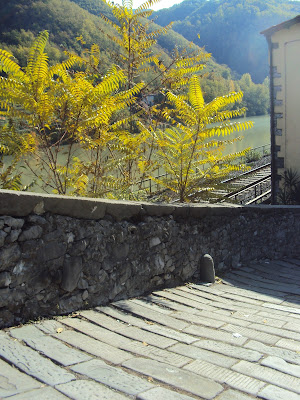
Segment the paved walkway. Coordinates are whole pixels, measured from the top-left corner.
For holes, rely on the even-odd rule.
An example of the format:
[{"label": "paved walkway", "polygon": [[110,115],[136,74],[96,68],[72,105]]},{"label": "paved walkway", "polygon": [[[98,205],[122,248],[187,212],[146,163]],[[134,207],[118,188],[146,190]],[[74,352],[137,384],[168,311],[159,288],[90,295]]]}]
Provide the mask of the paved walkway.
[{"label": "paved walkway", "polygon": [[224,279],[213,285],[188,284],[184,286],[156,292],[147,297],[117,302],[108,306],[80,312],[68,317],[34,323],[0,332],[0,398],[40,400],[50,399],[107,400],[190,400],[194,399],[249,400],[255,398],[274,400],[300,400],[300,260],[288,260],[255,264],[228,273]]}]

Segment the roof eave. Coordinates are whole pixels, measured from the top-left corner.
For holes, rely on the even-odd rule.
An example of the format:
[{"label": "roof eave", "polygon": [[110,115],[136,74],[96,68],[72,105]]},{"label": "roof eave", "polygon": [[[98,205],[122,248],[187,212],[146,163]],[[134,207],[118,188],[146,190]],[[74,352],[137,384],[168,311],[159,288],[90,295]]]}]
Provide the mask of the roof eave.
[{"label": "roof eave", "polygon": [[287,29],[294,25],[298,23],[300,23],[300,15],[299,15],[294,18],[283,22],[277,25],[275,25],[261,32],[260,33],[267,37],[269,37],[273,35],[274,33],[283,29]]}]

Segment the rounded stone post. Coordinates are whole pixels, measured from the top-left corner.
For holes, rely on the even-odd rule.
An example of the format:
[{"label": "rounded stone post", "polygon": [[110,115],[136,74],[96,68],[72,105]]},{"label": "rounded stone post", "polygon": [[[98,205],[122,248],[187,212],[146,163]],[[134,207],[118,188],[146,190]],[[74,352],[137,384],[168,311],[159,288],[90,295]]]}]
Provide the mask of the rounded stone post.
[{"label": "rounded stone post", "polygon": [[215,275],[214,262],[212,257],[208,254],[205,254],[201,257],[200,262],[200,279],[202,282],[213,283],[215,282]]}]

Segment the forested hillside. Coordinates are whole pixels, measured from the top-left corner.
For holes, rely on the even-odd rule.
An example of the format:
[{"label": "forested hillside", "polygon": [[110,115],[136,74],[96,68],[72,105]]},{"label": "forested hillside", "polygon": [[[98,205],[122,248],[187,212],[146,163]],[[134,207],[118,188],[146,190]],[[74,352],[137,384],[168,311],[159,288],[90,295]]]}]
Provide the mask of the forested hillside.
[{"label": "forested hillside", "polygon": [[[242,91],[235,89],[235,83],[226,77],[231,90],[223,96],[218,96],[207,102],[203,94],[203,84],[209,76],[203,76],[203,71],[211,55],[192,44],[183,53],[176,47],[167,61],[157,46],[155,38],[167,33],[170,27],[152,29],[150,2],[135,11],[130,1],[122,6],[107,3],[114,17],[114,21],[103,16],[104,22],[116,32],[114,36],[108,36],[118,47],[112,57],[119,65],[112,64],[104,75],[99,69],[102,57],[99,45],[94,44],[80,55],[65,52],[66,59],[62,62],[49,65],[46,49],[50,33],[46,30],[39,33],[31,46],[25,67],[20,66],[10,52],[0,49],[0,114],[5,121],[0,131],[0,187],[26,190],[37,185],[40,190],[77,196],[100,197],[141,200],[149,198],[149,189],[142,184],[149,179],[164,188],[162,200],[177,199],[181,202],[190,201],[190,196],[209,199],[211,190],[219,187],[230,174],[246,168],[240,157],[246,157],[249,147],[237,150],[231,145],[241,140],[242,136],[227,138],[230,134],[253,128],[253,122],[236,119],[245,115],[246,109],[240,106],[243,96]],[[32,177],[28,185],[24,185],[22,173],[17,170],[21,164]],[[85,45],[83,35],[79,35],[78,43]],[[163,176],[158,173],[161,169],[166,172]],[[217,79],[211,79],[212,88]],[[4,160],[4,154],[13,159]]]},{"label": "forested hillside", "polygon": [[[108,37],[114,35],[110,27],[100,17],[101,12],[112,19],[111,11],[102,0],[11,0],[7,2],[0,2],[0,48],[11,50],[22,66],[26,65],[26,60],[30,46],[38,33],[45,29],[49,31],[50,39],[46,49],[51,63],[59,62],[65,57],[64,50],[81,54],[83,47],[89,48],[94,42],[99,45],[101,52],[101,68],[104,73],[110,64],[116,61],[118,50],[117,45]],[[248,108],[248,115],[258,115],[266,113],[268,109],[268,82],[256,86],[251,79],[241,79],[225,65],[217,64],[214,59],[219,59],[223,63],[227,63],[217,52],[222,52],[230,58],[235,57],[237,41],[230,40],[226,41],[226,49],[222,47],[223,37],[219,34],[213,48],[206,46],[207,50],[213,54],[213,58],[208,61],[202,81],[202,85],[206,101],[210,101],[215,97],[242,88],[244,92],[244,103]],[[190,23],[195,19],[199,7],[213,11],[210,7],[214,6],[217,12],[217,3],[213,0],[207,2],[203,0],[193,1],[188,0],[180,5],[169,9],[170,16],[165,9],[158,14],[159,18],[156,22],[166,25],[173,19],[178,19],[178,13],[182,16],[188,16]],[[159,36],[156,51],[164,62],[168,62],[175,47],[180,51],[189,47],[189,42],[180,34],[170,29],[167,34]],[[207,21],[207,26],[210,26],[210,35],[214,31],[221,31],[223,27]],[[243,63],[243,58],[238,55],[235,64],[236,70],[240,72],[239,63]],[[197,29],[190,28],[186,30],[194,35],[189,39],[195,39]],[[176,29],[188,21],[185,19],[181,22],[177,21],[175,25]],[[81,36],[85,42],[84,46],[76,38]],[[150,75],[140,77],[145,80],[152,80]],[[153,23],[150,29],[157,29],[157,25]],[[207,44],[203,38],[198,44]],[[268,63],[266,55],[264,63]],[[264,38],[261,38],[265,47]],[[197,50],[197,44],[193,48]],[[228,52],[232,51],[232,57]]]},{"label": "forested hillside", "polygon": [[[64,50],[78,53],[82,52],[82,45],[75,39],[81,35],[85,42],[84,46],[88,48],[94,43],[98,44],[102,53],[101,64],[102,70],[106,71],[111,62],[115,62],[115,56],[118,52],[117,47],[113,41],[109,39],[108,35],[114,35],[114,31],[98,16],[102,13],[111,18],[110,9],[100,0],[11,0],[7,2],[0,2],[0,48],[10,49],[21,64],[25,65],[29,49],[35,36],[42,30],[49,30],[50,39],[47,51],[51,63],[62,60],[65,56]],[[224,94],[229,91],[231,75],[229,67],[217,65],[212,58],[209,62],[206,71],[210,73],[206,86],[208,100],[212,97],[214,93]],[[176,47],[180,50],[189,47],[189,42],[179,34],[171,30],[165,35],[160,37],[156,51],[164,61],[168,61],[170,53]],[[153,30],[158,27],[153,23]]]},{"label": "forested hillside", "polygon": [[89,47],[94,43],[98,43],[103,53],[102,63],[104,71],[111,62],[111,54],[115,48],[114,44],[104,34],[100,32],[99,27],[104,27],[104,23],[98,18],[69,0],[11,0],[8,2],[0,2],[0,48],[9,48],[22,65],[25,65],[28,51],[35,36],[42,30],[48,30],[50,34],[50,44],[47,48],[50,61],[54,62],[64,58],[63,50],[81,52],[81,45],[76,41],[76,37],[83,36],[86,42],[86,46]]},{"label": "forested hillside", "polygon": [[[206,50],[212,53],[218,63],[227,65],[239,74],[250,73],[254,82],[262,82],[268,74],[268,50],[266,40],[260,33],[264,29],[288,19],[294,17],[300,13],[300,1],[274,0],[186,0],[181,3],[170,8],[161,10],[156,13],[157,23],[163,25],[174,21],[173,29],[181,34],[189,40],[192,40],[200,46],[205,46]],[[196,37],[200,33],[200,40]]]}]

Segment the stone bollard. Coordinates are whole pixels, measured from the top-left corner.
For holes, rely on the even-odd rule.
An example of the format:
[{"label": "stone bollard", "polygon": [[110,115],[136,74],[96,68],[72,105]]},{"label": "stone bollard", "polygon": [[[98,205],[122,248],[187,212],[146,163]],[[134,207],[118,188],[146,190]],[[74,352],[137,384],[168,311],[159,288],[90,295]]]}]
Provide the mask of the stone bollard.
[{"label": "stone bollard", "polygon": [[205,254],[201,257],[200,262],[200,279],[202,282],[213,283],[215,282],[215,275],[214,262],[212,257],[208,254]]}]

